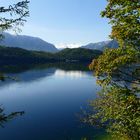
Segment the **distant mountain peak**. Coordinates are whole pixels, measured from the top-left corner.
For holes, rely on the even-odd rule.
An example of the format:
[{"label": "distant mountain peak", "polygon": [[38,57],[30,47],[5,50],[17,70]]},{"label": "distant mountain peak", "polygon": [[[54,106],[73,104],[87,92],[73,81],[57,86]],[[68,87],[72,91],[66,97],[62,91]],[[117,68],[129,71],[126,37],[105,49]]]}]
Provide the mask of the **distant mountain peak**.
[{"label": "distant mountain peak", "polygon": [[119,45],[118,44],[116,40],[111,40],[107,41],[104,41],[96,43],[90,43],[84,46],[81,46],[81,48],[85,48],[94,50],[98,50],[102,51],[106,48],[118,48]]},{"label": "distant mountain peak", "polygon": [[28,50],[41,51],[52,52],[56,52],[58,51],[56,47],[52,44],[45,41],[37,37],[33,37],[25,35],[14,35],[7,33],[3,33],[4,37],[4,38],[1,42],[0,40],[0,45],[3,45],[9,47],[15,47],[22,48]]}]

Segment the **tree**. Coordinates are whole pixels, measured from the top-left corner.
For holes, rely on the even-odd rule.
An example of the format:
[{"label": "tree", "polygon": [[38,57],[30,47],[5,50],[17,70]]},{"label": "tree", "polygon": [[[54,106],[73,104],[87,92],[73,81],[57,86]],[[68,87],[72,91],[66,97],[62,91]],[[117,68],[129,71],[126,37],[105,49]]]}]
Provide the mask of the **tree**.
[{"label": "tree", "polygon": [[[28,7],[29,1],[27,0],[23,0],[25,1],[22,1],[12,5],[9,5],[8,8],[6,7],[1,6],[0,9],[0,15],[1,13],[0,22],[0,38],[2,39],[4,37],[2,33],[5,31],[9,30],[10,29],[14,30],[15,32],[20,31],[20,28],[19,27],[24,25],[24,22],[26,22],[26,18],[29,16],[29,12]],[[4,80],[4,77],[1,73],[0,76],[0,80]]]},{"label": "tree", "polygon": [[90,105],[92,106],[92,112],[87,115],[87,119],[83,121],[90,122],[92,125],[97,124],[107,127],[107,130],[115,135],[123,137],[123,136],[127,139],[132,140],[136,140],[140,139],[140,100],[139,96],[140,88],[140,32],[140,0],[107,0],[108,3],[106,8],[101,14],[102,16],[110,19],[110,23],[112,26],[112,32],[110,36],[113,39],[117,40],[119,44],[119,48],[115,49],[107,49],[98,59],[94,59],[90,65],[90,69],[95,71],[95,75],[97,76],[97,81],[103,88],[101,92],[99,93],[99,97],[95,100],[91,101]]},{"label": "tree", "polygon": [[112,24],[112,29],[111,38],[116,39],[121,47],[130,46],[134,47],[135,46],[139,46],[140,42],[140,0],[107,0],[108,2],[108,3],[105,10],[101,13],[102,17],[106,17],[110,19],[110,24]]},{"label": "tree", "polygon": [[5,30],[13,29],[14,31],[18,31],[20,29],[19,26],[23,26],[24,24],[25,21],[26,23],[26,17],[30,16],[29,15],[28,5],[29,1],[27,0],[23,0],[25,1],[22,1],[12,5],[9,5],[8,8],[1,6],[0,9],[0,15],[1,13],[0,22],[0,30],[1,34],[0,34],[2,37],[2,32],[7,31]]},{"label": "tree", "polygon": [[21,116],[25,113],[24,111],[18,112],[13,112],[7,115],[4,113],[4,109],[2,108],[0,108],[0,126],[3,127],[4,127],[3,124],[11,120],[16,117]]},{"label": "tree", "polygon": [[[27,0],[23,0],[25,1],[18,2],[17,4],[9,5],[8,8],[4,7],[0,7],[0,15],[1,13],[0,22],[0,37],[3,38],[3,34],[1,34],[5,31],[10,30],[8,29],[12,29],[16,32],[21,30],[20,29],[19,26],[23,26],[26,21],[26,19],[25,18],[29,16],[28,5],[29,1]],[[4,111],[1,107],[0,110],[0,125],[3,126],[3,122],[4,123],[8,121],[17,116],[24,114],[24,112],[14,112],[8,115],[7,115],[2,112]],[[4,81],[5,77],[4,75],[0,73],[0,80]]]}]

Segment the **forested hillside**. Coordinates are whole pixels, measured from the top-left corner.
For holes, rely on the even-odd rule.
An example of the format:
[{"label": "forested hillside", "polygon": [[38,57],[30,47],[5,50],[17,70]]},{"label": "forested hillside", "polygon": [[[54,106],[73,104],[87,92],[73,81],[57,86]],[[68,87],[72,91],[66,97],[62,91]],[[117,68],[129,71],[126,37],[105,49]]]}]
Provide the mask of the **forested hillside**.
[{"label": "forested hillside", "polygon": [[98,57],[98,56],[102,54],[102,52],[101,51],[85,49],[81,48],[73,49],[65,49],[61,51],[56,53],[52,53],[39,51],[31,51],[19,48],[7,47],[1,46],[0,49],[0,64],[22,64],[39,63],[56,62],[69,62],[67,61],[74,62],[89,62],[93,59]]},{"label": "forested hillside", "polygon": [[97,58],[98,56],[102,54],[102,52],[98,50],[93,50],[82,48],[74,48],[72,49],[69,48],[65,49],[55,54],[55,57],[59,60],[74,61],[89,61],[93,59],[93,58]]}]

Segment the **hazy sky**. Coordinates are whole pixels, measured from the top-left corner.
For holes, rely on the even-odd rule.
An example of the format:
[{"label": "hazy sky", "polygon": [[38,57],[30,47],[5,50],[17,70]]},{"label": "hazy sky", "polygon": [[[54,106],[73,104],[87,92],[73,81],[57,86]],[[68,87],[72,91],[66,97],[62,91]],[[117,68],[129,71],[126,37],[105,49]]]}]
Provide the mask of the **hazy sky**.
[{"label": "hazy sky", "polygon": [[[67,46],[75,47],[84,44],[82,45],[87,44],[93,42],[103,41],[109,39],[108,35],[109,35],[111,31],[111,27],[108,23],[107,19],[101,18],[100,13],[100,11],[104,9],[106,5],[106,0],[30,0],[30,16],[28,19],[28,21],[22,29],[22,33],[21,34],[34,36],[39,37],[49,42],[54,44],[58,47],[62,47]],[[18,1],[20,0],[0,0],[0,5],[5,5],[9,3],[13,3]]]}]

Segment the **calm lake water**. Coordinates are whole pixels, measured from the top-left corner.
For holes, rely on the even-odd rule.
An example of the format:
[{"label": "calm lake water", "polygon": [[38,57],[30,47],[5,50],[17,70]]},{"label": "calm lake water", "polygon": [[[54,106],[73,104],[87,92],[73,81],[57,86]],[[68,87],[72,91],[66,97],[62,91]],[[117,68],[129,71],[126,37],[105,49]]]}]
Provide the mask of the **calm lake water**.
[{"label": "calm lake water", "polygon": [[98,136],[104,135],[104,130],[98,129],[81,123],[79,119],[77,114],[82,113],[81,108],[87,108],[88,101],[92,99],[96,98],[96,94],[99,88],[96,84],[96,80],[92,73],[93,72],[88,71],[86,65],[83,67],[76,64],[74,65],[67,65],[63,67],[59,65],[55,66],[48,65],[25,67],[7,67],[1,70],[7,74],[18,78],[18,81],[7,80],[4,82],[0,82],[0,103],[4,109],[4,112],[7,114],[18,111],[23,111],[26,113],[23,115],[15,118],[6,123],[3,124],[4,127],[0,127],[0,140],[63,140],[80,140],[86,137],[90,140],[99,140]]}]

